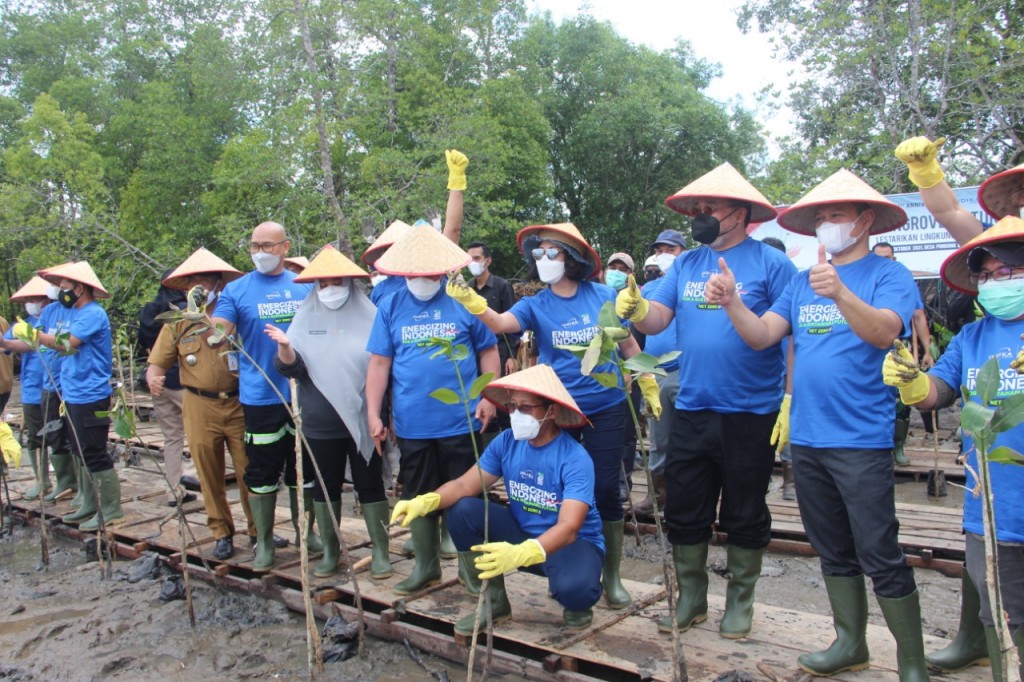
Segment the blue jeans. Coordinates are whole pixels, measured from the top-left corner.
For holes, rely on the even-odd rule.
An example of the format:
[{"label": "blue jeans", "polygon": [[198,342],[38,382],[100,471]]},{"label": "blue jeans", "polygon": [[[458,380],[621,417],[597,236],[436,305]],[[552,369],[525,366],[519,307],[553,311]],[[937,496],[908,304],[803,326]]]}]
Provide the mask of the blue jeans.
[{"label": "blue jeans", "polygon": [[[548,555],[546,562],[523,569],[547,576],[551,595],[563,608],[574,611],[581,611],[592,607],[599,599],[602,593],[601,576],[604,554],[598,547],[584,540],[578,540]],[[469,551],[472,546],[482,543],[484,539],[484,501],[479,498],[463,498],[446,511],[447,527],[455,545],[460,552]],[[488,541],[495,542],[502,541],[517,544],[529,539],[516,522],[509,508],[492,503],[489,510]]]}]

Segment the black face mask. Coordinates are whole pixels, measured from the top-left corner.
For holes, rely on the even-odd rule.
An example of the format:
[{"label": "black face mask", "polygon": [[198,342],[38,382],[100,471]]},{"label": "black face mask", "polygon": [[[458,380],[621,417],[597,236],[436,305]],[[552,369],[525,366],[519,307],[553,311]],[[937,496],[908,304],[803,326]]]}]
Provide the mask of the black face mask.
[{"label": "black face mask", "polygon": [[74,289],[68,290],[64,290],[62,289],[58,297],[59,303],[66,308],[72,308],[76,304],[80,297],[79,295],[75,293]]},{"label": "black face mask", "polygon": [[[720,221],[712,215],[700,213],[692,221],[691,233],[694,239],[702,244],[709,245],[716,241],[722,235]],[[724,217],[728,218],[742,207],[737,207]],[[740,226],[738,225],[727,232],[728,233]]]}]

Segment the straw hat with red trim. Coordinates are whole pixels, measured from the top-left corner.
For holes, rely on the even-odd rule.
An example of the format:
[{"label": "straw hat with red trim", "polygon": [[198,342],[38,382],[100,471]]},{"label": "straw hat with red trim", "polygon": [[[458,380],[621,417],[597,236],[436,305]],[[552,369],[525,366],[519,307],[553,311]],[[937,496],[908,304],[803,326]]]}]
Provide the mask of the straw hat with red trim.
[{"label": "straw hat with red trim", "polygon": [[[994,174],[983,182],[978,191],[978,199],[980,204],[985,211],[997,220],[1009,215],[1018,216],[1021,209],[1024,205],[1024,163],[1013,168]],[[1015,201],[1014,195],[1018,195]]]},{"label": "straw hat with red trim", "polygon": [[870,234],[879,234],[895,230],[907,222],[907,215],[902,208],[871,187],[856,175],[848,170],[840,169],[811,190],[803,197],[778,216],[778,223],[787,230],[801,234],[814,236],[816,232],[815,227],[815,214],[819,207],[839,203],[854,203],[867,204],[874,211],[875,217],[870,230]]},{"label": "straw hat with red trim", "polygon": [[366,250],[360,259],[367,265],[371,265],[378,259],[394,244],[400,239],[408,234],[414,228],[401,220],[396,220],[389,225],[374,241]]},{"label": "straw hat with red trim", "polygon": [[370,275],[330,244],[326,244],[314,257],[299,276],[295,278],[294,282],[313,282],[319,279],[350,278],[368,278]]},{"label": "straw hat with red trim", "polygon": [[525,259],[529,262],[532,258],[530,252],[539,246],[540,242],[546,240],[555,241],[568,246],[576,252],[567,254],[575,259],[591,266],[591,277],[599,274],[601,270],[601,260],[596,251],[585,239],[578,228],[573,223],[561,223],[529,226],[521,229],[517,236],[517,244]]},{"label": "straw hat with red trim", "polygon": [[665,204],[674,210],[685,215],[694,216],[698,213],[698,202],[702,199],[715,198],[751,204],[751,214],[748,221],[758,223],[768,221],[776,217],[777,212],[773,205],[746,179],[730,163],[726,162],[695,180],[674,194],[666,198]]},{"label": "straw hat with red trim", "polygon": [[977,294],[977,285],[970,281],[970,274],[980,266],[981,257],[986,252],[1010,266],[1024,266],[1024,220],[1015,216],[1005,216],[994,225],[959,248],[946,258],[940,268],[940,276],[951,287],[965,293]]},{"label": "straw hat with red trim", "polygon": [[24,285],[11,296],[9,300],[12,302],[22,302],[36,298],[48,298],[47,291],[50,285],[47,281],[36,274]]},{"label": "straw hat with red trim", "polygon": [[109,292],[105,289],[87,261],[68,263],[51,268],[37,271],[37,274],[51,284],[59,285],[63,278],[92,287],[94,299],[105,299],[110,297]]},{"label": "straw hat with red trim", "polygon": [[552,402],[556,405],[555,420],[558,425],[565,428],[576,428],[589,423],[550,365],[538,364],[532,367],[519,371],[490,383],[484,388],[481,395],[502,410],[506,410],[512,392],[519,391],[536,395]]},{"label": "straw hat with red trim", "polygon": [[224,284],[241,277],[243,273],[203,247],[200,247],[175,269],[162,281],[163,285],[173,289],[184,290],[188,288],[187,281],[190,276],[200,274],[220,274]]},{"label": "straw hat with red trim", "polygon": [[409,233],[393,244],[375,263],[375,268],[383,274],[413,277],[440,275],[452,271],[460,270],[471,261],[469,254],[428,224],[411,227]]},{"label": "straw hat with red trim", "polygon": [[303,256],[294,256],[292,257],[287,257],[283,259],[285,266],[292,265],[299,268],[300,272],[306,268],[310,263],[309,259]]}]

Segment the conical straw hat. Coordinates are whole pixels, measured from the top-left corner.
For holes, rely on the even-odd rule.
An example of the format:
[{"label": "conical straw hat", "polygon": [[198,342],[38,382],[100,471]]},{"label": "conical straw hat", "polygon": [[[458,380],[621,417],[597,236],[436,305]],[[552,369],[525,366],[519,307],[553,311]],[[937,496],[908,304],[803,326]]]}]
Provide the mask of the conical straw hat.
[{"label": "conical straw hat", "polygon": [[13,302],[21,302],[29,299],[38,298],[47,298],[47,290],[50,284],[38,275],[34,275],[29,281],[11,296],[9,300]]},{"label": "conical straw hat", "polygon": [[187,278],[197,274],[216,273],[221,275],[223,283],[227,283],[240,277],[244,274],[205,248],[201,247],[193,253],[164,279],[162,284],[172,289],[183,290],[187,289]]},{"label": "conical straw hat", "polygon": [[384,274],[413,277],[438,275],[459,270],[470,262],[471,258],[467,253],[430,225],[422,225],[410,229],[410,232],[395,243],[375,262],[376,269]]},{"label": "conical straw hat", "polygon": [[552,368],[545,364],[538,364],[532,367],[519,371],[490,383],[483,389],[482,396],[503,410],[507,410],[507,406],[512,391],[520,391],[539,396],[556,404],[556,422],[560,427],[575,428],[589,423]]},{"label": "conical straw hat", "polygon": [[384,232],[379,235],[363,254],[361,258],[365,264],[370,265],[374,263],[386,250],[400,239],[408,234],[414,228],[401,220],[396,220],[387,227]]},{"label": "conical straw hat", "polygon": [[595,276],[601,272],[601,260],[594,248],[587,242],[578,228],[572,223],[555,224],[535,225],[522,228],[517,236],[517,244],[524,258],[529,262],[532,258],[529,252],[545,239],[566,243],[573,248],[591,265],[592,271],[591,276]]},{"label": "conical straw hat", "polygon": [[940,275],[945,282],[955,289],[968,294],[977,294],[977,286],[970,279],[970,271],[968,263],[970,254],[976,248],[1003,244],[1024,243],[1024,220],[1014,216],[1006,216],[1000,220],[992,227],[975,237],[948,256],[940,268]]},{"label": "conical straw hat", "polygon": [[105,289],[87,261],[79,261],[61,265],[48,269],[38,270],[37,274],[51,284],[58,285],[63,278],[89,286],[93,289],[93,297],[97,299],[105,299],[110,297],[109,292]]},{"label": "conical straw hat", "polygon": [[840,169],[811,190],[781,214],[778,219],[779,224],[790,231],[811,236],[815,235],[815,214],[818,208],[825,205],[840,203],[867,203],[876,215],[870,230],[870,234],[881,234],[898,228],[907,222],[907,215],[902,208],[885,197],[847,169]]},{"label": "conical straw hat", "polygon": [[[1024,202],[1024,163],[1013,168],[993,175],[984,181],[978,191],[979,202],[985,211],[998,220],[1008,215],[1018,216],[1021,206]],[[1017,192],[1021,192],[1022,196],[1015,202],[1012,196]]]},{"label": "conical straw hat", "polygon": [[665,200],[666,205],[676,211],[685,215],[693,216],[697,215],[697,204],[700,199],[716,198],[749,203],[751,207],[750,222],[760,223],[776,218],[777,212],[773,205],[745,178],[730,163],[726,162],[695,180]]},{"label": "conical straw hat", "polygon": [[310,263],[309,259],[303,256],[284,257],[284,263],[294,265],[304,270]]},{"label": "conical straw hat", "polygon": [[368,278],[369,274],[330,244],[326,244],[307,266],[300,275],[295,278],[295,282],[313,282],[318,279],[361,277]]}]

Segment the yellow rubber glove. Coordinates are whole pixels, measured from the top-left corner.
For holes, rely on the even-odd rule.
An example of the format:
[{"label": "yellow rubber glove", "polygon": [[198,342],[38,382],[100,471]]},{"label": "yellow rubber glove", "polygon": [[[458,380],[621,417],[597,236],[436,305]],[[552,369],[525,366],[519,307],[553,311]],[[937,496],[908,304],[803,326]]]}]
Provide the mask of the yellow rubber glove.
[{"label": "yellow rubber glove", "polygon": [[926,137],[918,136],[903,141],[895,149],[895,156],[908,166],[910,179],[918,188],[925,189],[933,187],[943,180],[945,174],[936,159],[939,150],[946,141],[946,137],[939,137],[933,142]]},{"label": "yellow rubber glove", "polygon": [[21,466],[22,454],[22,448],[19,442],[14,436],[10,426],[5,422],[0,422],[0,449],[3,453],[3,457],[6,462],[13,467],[17,468]]},{"label": "yellow rubber glove", "polygon": [[637,382],[640,388],[643,397],[647,404],[650,413],[655,420],[659,420],[662,413],[662,407],[660,399],[660,390],[656,380],[653,376],[648,375],[644,375],[637,378]]},{"label": "yellow rubber glove", "polygon": [[778,416],[771,435],[770,444],[776,446],[776,452],[781,453],[785,447],[790,441],[790,417],[791,395],[785,394],[779,410]]},{"label": "yellow rubber glove", "polygon": [[484,553],[475,558],[475,567],[480,572],[478,576],[481,580],[493,578],[519,568],[541,563],[546,560],[546,553],[539,541],[531,538],[521,543],[513,545],[507,542],[494,542],[473,546],[471,551]]},{"label": "yellow rubber glove", "polygon": [[636,322],[642,321],[647,315],[649,311],[649,302],[643,299],[639,288],[636,283],[634,275],[630,274],[627,279],[627,286],[617,294],[615,306],[617,315],[621,318],[630,320]]},{"label": "yellow rubber glove", "polygon": [[479,315],[483,313],[489,308],[486,299],[480,295],[463,281],[461,277],[449,277],[446,287],[446,292],[448,296],[462,305],[473,315]]},{"label": "yellow rubber glove", "polygon": [[449,171],[449,175],[447,189],[452,190],[465,190],[467,186],[466,171],[469,161],[468,157],[460,151],[452,149],[445,151],[446,160]]},{"label": "yellow rubber glove", "polygon": [[882,377],[884,384],[898,388],[902,402],[907,405],[911,405],[921,402],[928,396],[931,382],[927,375],[921,372],[908,349],[901,342],[896,341],[893,349],[886,355],[882,368]]},{"label": "yellow rubber glove", "polygon": [[432,492],[420,495],[410,500],[400,500],[395,506],[390,520],[390,524],[394,524],[399,518],[402,518],[400,525],[407,528],[413,520],[422,517],[438,509],[442,498],[437,494]]},{"label": "yellow rubber glove", "polygon": [[12,335],[16,338],[30,345],[35,346],[38,338],[38,329],[18,317],[15,324],[12,329]]}]

